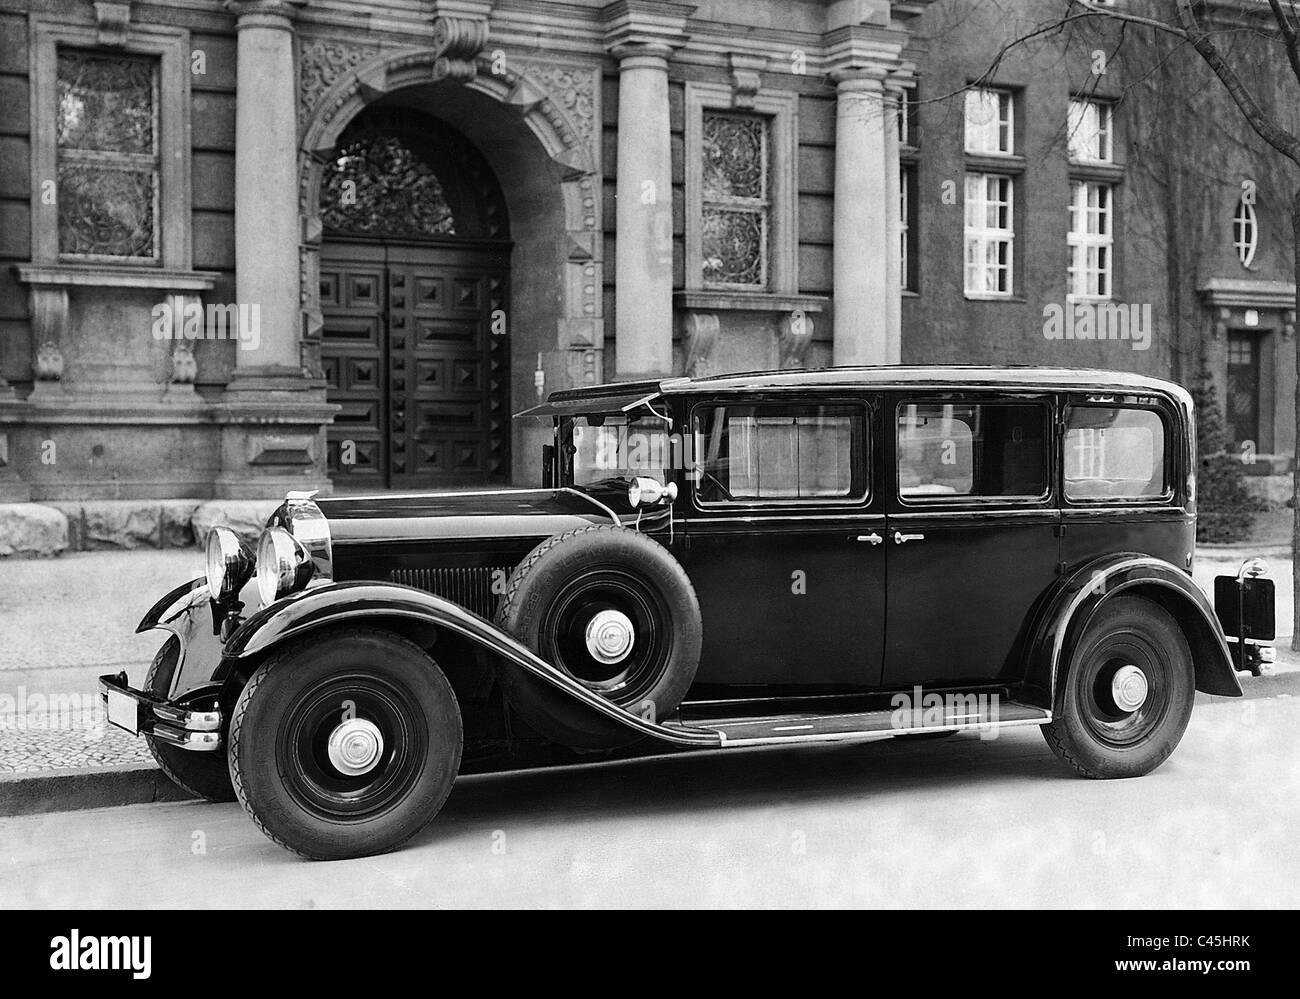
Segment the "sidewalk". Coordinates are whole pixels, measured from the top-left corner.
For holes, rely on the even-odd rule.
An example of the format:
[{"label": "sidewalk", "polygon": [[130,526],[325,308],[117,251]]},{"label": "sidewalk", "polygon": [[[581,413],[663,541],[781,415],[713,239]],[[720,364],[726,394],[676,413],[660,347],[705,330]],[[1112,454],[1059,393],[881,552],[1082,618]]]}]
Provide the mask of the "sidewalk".
[{"label": "sidewalk", "polygon": [[[95,682],[100,674],[125,670],[133,684],[139,684],[164,636],[158,632],[134,635],[135,624],[160,596],[178,584],[203,573],[203,555],[197,548],[155,550],[74,552],[53,560],[6,560],[0,563],[0,815],[26,812],[170,798],[180,794],[156,769],[143,741],[107,725]],[[1205,589],[1216,574],[1235,573],[1241,559],[1251,554],[1266,557],[1277,586],[1278,663],[1272,676],[1239,675],[1248,696],[1284,696],[1300,692],[1300,655],[1288,649],[1293,628],[1289,550],[1285,547],[1201,546],[1193,577]],[[50,807],[49,801],[78,802]]]}]

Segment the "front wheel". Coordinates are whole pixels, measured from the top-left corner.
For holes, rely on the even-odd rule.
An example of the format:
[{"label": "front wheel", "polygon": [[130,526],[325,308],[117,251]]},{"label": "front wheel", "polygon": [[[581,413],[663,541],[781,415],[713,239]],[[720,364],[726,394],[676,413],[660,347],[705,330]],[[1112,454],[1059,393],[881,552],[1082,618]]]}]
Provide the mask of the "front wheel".
[{"label": "front wheel", "polygon": [[442,808],[457,774],[462,752],[462,723],[455,695],[442,672],[420,648],[400,636],[377,628],[335,629],[294,644],[259,667],[241,693],[232,715],[228,751],[230,774],[240,802],[267,837],[305,858],[327,860],[365,856],[390,851],[421,831]]},{"label": "front wheel", "polygon": [[1157,768],[1173,752],[1188,724],[1196,690],[1190,646],[1177,622],[1163,607],[1144,597],[1120,597],[1104,603],[1086,629],[1064,679],[1064,712],[1041,730],[1053,752],[1079,774],[1091,778],[1123,778],[1143,775]]}]

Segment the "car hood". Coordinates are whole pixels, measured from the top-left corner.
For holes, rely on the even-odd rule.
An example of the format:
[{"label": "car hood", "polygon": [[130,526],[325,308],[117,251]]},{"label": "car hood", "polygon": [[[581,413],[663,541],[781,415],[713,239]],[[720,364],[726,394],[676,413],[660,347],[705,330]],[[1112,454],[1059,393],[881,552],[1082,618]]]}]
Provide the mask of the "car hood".
[{"label": "car hood", "polygon": [[439,493],[344,496],[319,499],[315,502],[328,521],[331,538],[335,544],[351,545],[359,543],[448,538],[514,538],[546,536],[591,524],[619,524],[618,516],[601,502],[576,489],[514,489]]}]

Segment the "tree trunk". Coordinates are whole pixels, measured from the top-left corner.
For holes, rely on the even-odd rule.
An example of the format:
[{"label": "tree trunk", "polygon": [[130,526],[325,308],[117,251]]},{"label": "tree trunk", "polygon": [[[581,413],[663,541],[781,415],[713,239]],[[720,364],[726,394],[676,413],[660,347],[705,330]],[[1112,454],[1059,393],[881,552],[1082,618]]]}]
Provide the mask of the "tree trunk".
[{"label": "tree trunk", "polygon": [[[1293,619],[1293,633],[1291,647],[1292,651],[1300,651],[1300,615],[1300,345],[1296,352],[1297,378],[1295,400],[1296,436],[1293,461],[1293,528],[1291,556]],[[1292,213],[1294,266],[1298,292],[1300,292],[1300,188],[1293,197]]]}]

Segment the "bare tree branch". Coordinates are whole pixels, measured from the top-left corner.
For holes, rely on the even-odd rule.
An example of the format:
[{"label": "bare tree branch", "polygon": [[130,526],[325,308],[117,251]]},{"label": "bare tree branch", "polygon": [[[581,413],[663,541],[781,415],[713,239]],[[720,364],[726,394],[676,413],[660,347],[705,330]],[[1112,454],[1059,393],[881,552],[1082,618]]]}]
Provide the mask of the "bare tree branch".
[{"label": "bare tree branch", "polygon": [[1272,9],[1283,38],[1288,59],[1296,79],[1300,83],[1300,46],[1298,46],[1296,29],[1281,7],[1280,0],[1268,0]]},{"label": "bare tree branch", "polygon": [[1193,0],[1177,0],[1178,15],[1185,36],[1221,81],[1249,124],[1270,146],[1300,165],[1300,139],[1275,123],[1263,110],[1235,71],[1223,58],[1210,36],[1200,26],[1193,11]]}]

